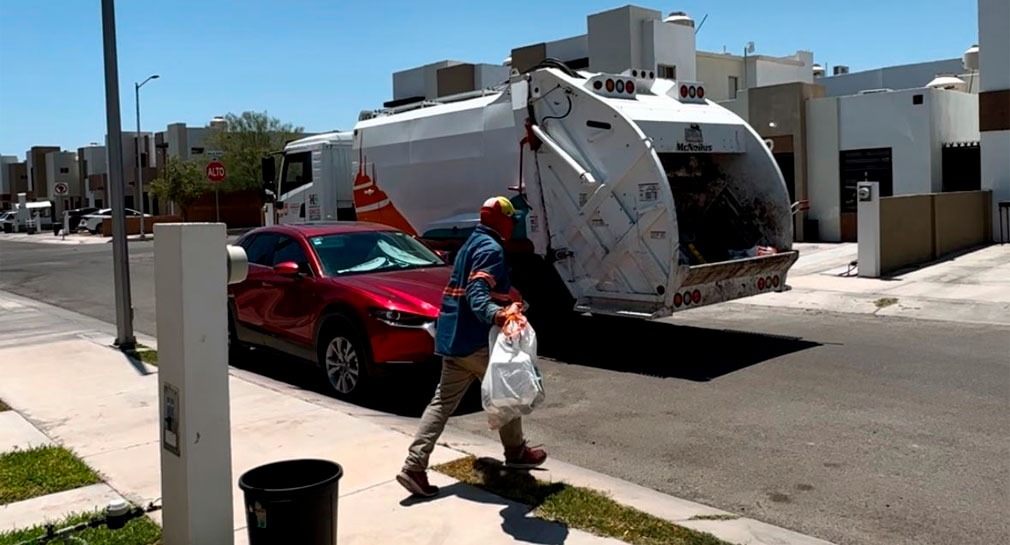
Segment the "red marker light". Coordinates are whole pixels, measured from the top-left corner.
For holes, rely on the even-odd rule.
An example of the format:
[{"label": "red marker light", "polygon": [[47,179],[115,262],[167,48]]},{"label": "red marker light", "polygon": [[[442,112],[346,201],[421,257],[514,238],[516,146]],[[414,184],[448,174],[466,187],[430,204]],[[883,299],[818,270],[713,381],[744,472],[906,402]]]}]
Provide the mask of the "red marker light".
[{"label": "red marker light", "polygon": [[680,88],[680,94],[682,98],[686,98],[688,95],[689,91],[687,86],[683,84]]},{"label": "red marker light", "polygon": [[759,278],[757,282],[758,289],[761,290],[765,289],[765,283],[764,278]]},{"label": "red marker light", "polygon": [[701,294],[699,290],[694,290],[692,294],[692,299],[695,304],[699,303],[701,299]]},{"label": "red marker light", "polygon": [[635,91],[635,83],[632,81],[628,81],[625,85],[625,89],[629,94],[633,94]]},{"label": "red marker light", "polygon": [[704,98],[704,88],[700,86],[697,89],[697,98],[702,99]]}]

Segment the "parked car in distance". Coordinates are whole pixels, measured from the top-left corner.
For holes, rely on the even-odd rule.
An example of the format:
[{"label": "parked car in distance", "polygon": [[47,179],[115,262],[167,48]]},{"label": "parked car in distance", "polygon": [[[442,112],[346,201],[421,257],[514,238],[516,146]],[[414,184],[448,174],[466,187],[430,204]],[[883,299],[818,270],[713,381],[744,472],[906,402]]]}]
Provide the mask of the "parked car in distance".
[{"label": "parked car in distance", "polygon": [[[67,211],[69,232],[76,232],[84,216],[91,214],[97,213],[100,209],[96,207],[84,207]],[[60,218],[61,222],[62,218]]]},{"label": "parked car in distance", "polygon": [[[98,234],[101,230],[102,220],[111,219],[112,208],[105,208],[93,213],[81,216],[77,230],[80,231],[85,230],[93,234]],[[132,209],[126,208],[125,213],[127,217],[139,217],[141,213]],[[145,214],[144,217],[152,217],[149,215]]]},{"label": "parked car in distance", "polygon": [[415,237],[388,226],[358,222],[267,226],[247,233],[235,243],[245,249],[250,264],[246,281],[229,286],[229,336],[232,353],[246,345],[271,348],[318,364],[337,397],[357,397],[366,391],[369,382],[395,364],[434,361],[434,325],[450,270],[441,257]]},{"label": "parked car in distance", "polygon": [[15,219],[16,211],[6,211],[1,213],[0,214],[0,231],[5,232],[12,232]]}]

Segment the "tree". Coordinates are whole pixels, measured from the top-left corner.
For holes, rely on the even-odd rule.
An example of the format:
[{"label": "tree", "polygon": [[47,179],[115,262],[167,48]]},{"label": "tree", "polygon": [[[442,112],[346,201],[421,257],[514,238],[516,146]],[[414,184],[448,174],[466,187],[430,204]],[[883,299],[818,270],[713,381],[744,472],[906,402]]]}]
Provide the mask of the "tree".
[{"label": "tree", "polygon": [[269,116],[267,112],[244,111],[239,116],[231,112],[225,116],[226,126],[210,135],[208,148],[224,152],[221,160],[227,168],[227,178],[221,188],[226,191],[257,190],[262,187],[261,174],[261,159],[273,152],[280,151],[287,142],[299,136],[303,131],[303,127],[296,127],[289,123],[282,123],[279,119]]},{"label": "tree", "polygon": [[191,204],[202,195],[211,189],[205,179],[205,173],[202,166],[195,162],[182,160],[174,156],[169,156],[158,177],[151,184],[151,192],[160,198],[172,201],[179,206],[184,220],[188,219],[188,209]]}]

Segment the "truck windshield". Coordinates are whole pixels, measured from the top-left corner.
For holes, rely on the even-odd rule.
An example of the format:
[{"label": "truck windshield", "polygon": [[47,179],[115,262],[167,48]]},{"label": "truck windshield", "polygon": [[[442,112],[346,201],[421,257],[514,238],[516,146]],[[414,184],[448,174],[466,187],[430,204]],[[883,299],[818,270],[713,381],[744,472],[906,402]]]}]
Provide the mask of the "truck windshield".
[{"label": "truck windshield", "polygon": [[410,235],[394,231],[374,231],[310,237],[309,241],[321,264],[325,275],[334,276],[412,269],[425,267],[440,266],[444,264],[437,255]]}]

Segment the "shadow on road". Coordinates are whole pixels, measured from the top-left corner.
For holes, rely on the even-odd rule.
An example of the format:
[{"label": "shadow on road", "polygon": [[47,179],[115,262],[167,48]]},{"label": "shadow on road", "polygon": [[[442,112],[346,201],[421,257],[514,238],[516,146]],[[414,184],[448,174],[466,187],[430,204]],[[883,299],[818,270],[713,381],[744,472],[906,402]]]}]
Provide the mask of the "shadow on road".
[{"label": "shadow on road", "polygon": [[[798,338],[725,330],[712,329],[620,318],[575,316],[565,329],[537,332],[540,356],[550,358],[561,364],[577,365],[652,376],[704,382],[777,357],[815,347],[820,344]],[[362,399],[355,401],[359,406],[400,416],[419,417],[430,400],[438,383],[440,369],[437,363],[391,366],[389,376],[377,377],[371,382],[371,391]],[[268,350],[249,350],[234,366],[317,393],[334,395],[321,370],[313,364]],[[463,415],[481,411],[479,383],[475,380],[454,414]]]},{"label": "shadow on road", "polygon": [[[358,406],[401,416],[419,417],[431,399],[439,380],[440,369],[437,364],[419,364],[411,366],[396,364],[387,376],[377,377],[371,383],[371,391],[362,399],[354,401]],[[231,362],[232,366],[252,372],[314,392],[336,397],[320,368],[311,363],[268,350],[247,350],[240,360]],[[475,380],[454,414],[461,415],[481,411],[479,383]]]},{"label": "shadow on road", "polygon": [[819,343],[797,338],[736,331],[703,328],[650,321],[619,318],[578,316],[572,322],[568,331],[538,338],[540,355],[566,363],[667,378],[676,378],[694,381],[708,381],[774,358],[818,346]]}]

